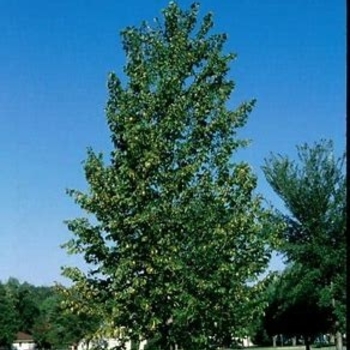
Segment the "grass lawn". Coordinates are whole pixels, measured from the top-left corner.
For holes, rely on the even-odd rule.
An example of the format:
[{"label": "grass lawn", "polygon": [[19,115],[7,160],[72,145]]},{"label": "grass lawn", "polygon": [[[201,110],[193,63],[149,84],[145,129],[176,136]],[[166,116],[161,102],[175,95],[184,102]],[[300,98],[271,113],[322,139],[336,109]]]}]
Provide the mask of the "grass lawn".
[{"label": "grass lawn", "polygon": [[[305,349],[305,346],[303,345],[300,345],[296,346],[292,346],[274,347],[256,347],[244,348],[247,350],[247,349],[256,350],[301,350]],[[318,348],[311,346],[311,349],[314,350],[335,350],[335,346],[322,347]],[[343,349],[346,350],[346,346],[343,346]]]}]

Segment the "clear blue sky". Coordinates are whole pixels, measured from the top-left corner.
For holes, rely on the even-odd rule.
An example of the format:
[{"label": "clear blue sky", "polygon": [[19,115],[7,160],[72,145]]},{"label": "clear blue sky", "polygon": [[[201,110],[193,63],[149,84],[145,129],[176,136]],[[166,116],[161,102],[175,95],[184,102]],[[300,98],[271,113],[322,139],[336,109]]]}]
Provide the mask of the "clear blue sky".
[{"label": "clear blue sky", "polygon": [[[85,159],[87,146],[91,146],[97,151],[108,151],[110,146],[104,111],[107,98],[106,81],[108,72],[116,71],[120,76],[124,62],[119,33],[127,25],[138,25],[143,20],[152,21],[169,2],[162,0],[145,1],[139,0],[85,0],[33,1],[3,0],[0,4],[0,125],[1,194],[0,227],[0,280],[6,280],[10,275],[35,284],[51,284],[55,281],[65,281],[60,275],[60,265],[80,263],[77,258],[69,258],[59,245],[71,237],[62,221],[80,215],[80,211],[65,193],[65,188],[86,188],[81,163]],[[236,105],[244,99],[257,98],[258,103],[241,135],[250,137],[253,141],[250,148],[240,153],[240,158],[250,162],[259,176],[259,190],[277,206],[282,206],[266,185],[260,170],[263,160],[271,151],[294,155],[296,144],[327,138],[333,139],[339,154],[345,146],[345,0],[265,0],[223,1],[204,0],[201,4],[201,14],[214,11],[215,32],[226,32],[230,36],[225,49],[238,53],[238,58],[233,64],[230,74],[238,86],[232,98],[232,105]],[[178,1],[182,7],[189,7],[191,1]],[[271,265],[276,268],[282,267],[276,258]]]}]

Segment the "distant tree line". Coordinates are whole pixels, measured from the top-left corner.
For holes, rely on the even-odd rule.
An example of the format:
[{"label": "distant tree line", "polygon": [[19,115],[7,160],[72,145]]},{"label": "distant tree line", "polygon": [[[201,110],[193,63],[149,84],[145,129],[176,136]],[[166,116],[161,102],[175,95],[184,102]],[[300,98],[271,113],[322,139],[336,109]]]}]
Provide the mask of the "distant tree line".
[{"label": "distant tree line", "polygon": [[97,323],[95,319],[82,314],[74,314],[63,308],[63,296],[56,287],[39,286],[35,286],[26,282],[21,283],[15,278],[10,278],[5,282],[0,282],[0,348],[9,348],[15,339],[17,332],[24,332],[30,334],[34,339],[38,348],[43,349],[60,348],[72,345],[80,340],[87,332],[91,332]]}]

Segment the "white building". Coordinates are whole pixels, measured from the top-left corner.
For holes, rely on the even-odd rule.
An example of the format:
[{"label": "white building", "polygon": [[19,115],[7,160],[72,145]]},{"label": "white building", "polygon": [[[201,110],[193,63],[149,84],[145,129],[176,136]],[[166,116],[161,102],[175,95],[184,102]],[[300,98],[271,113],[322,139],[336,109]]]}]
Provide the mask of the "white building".
[{"label": "white building", "polygon": [[[120,340],[113,338],[100,338],[98,339],[94,339],[88,342],[84,340],[80,341],[76,348],[76,350],[88,350],[95,346],[96,345],[102,345],[104,349],[108,349],[106,350],[112,349],[119,345],[120,345]],[[139,346],[139,350],[143,350],[147,342],[148,341],[144,340],[140,342]],[[125,346],[126,350],[131,350],[131,342],[130,340],[125,343]]]},{"label": "white building", "polygon": [[23,332],[19,332],[16,334],[16,338],[14,342],[13,343],[13,349],[18,350],[34,350],[35,348],[35,344],[34,340],[32,336]]}]

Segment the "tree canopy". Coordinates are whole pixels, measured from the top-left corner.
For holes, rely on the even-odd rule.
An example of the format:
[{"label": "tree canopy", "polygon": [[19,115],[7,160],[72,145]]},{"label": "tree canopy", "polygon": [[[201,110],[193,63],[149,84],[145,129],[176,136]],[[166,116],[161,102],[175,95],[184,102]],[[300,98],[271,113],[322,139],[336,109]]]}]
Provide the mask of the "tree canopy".
[{"label": "tree canopy", "polygon": [[126,54],[125,74],[126,82],[111,72],[108,80],[109,96],[106,112],[113,148],[107,163],[102,156],[90,149],[84,167],[88,189],[86,193],[78,190],[68,190],[70,194],[87,215],[67,222],[68,227],[74,236],[65,246],[69,253],[83,255],[90,268],[86,273],[76,268],[66,268],[63,272],[75,282],[70,294],[71,306],[77,310],[104,313],[104,322],[100,330],[115,336],[118,327],[126,327],[126,337],[134,340],[159,338],[160,346],[164,349],[175,343],[184,348],[208,348],[212,343],[223,344],[228,337],[245,335],[251,321],[263,308],[258,297],[261,284],[252,284],[266,268],[270,257],[270,244],[273,231],[268,222],[270,215],[262,206],[261,197],[255,194],[256,177],[246,162],[233,162],[235,152],[248,144],[246,140],[238,138],[237,131],[246,124],[247,118],[254,105],[254,100],[243,103],[231,111],[226,105],[236,85],[227,76],[234,54],[223,52],[226,34],[209,34],[214,24],[210,13],[199,19],[197,3],[183,11],[174,3],[170,3],[152,28],[147,22],[138,27],[129,27],[122,31],[123,46]]}]

